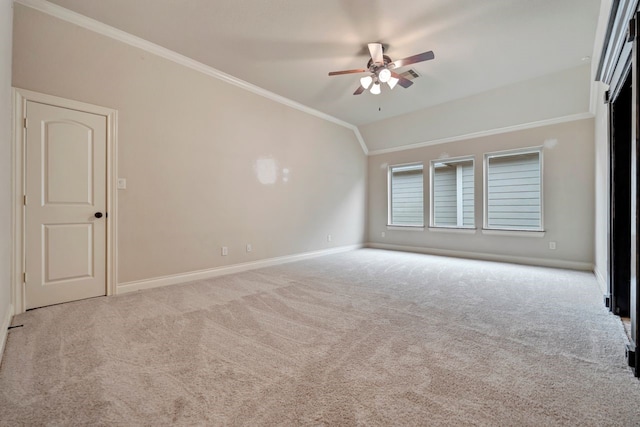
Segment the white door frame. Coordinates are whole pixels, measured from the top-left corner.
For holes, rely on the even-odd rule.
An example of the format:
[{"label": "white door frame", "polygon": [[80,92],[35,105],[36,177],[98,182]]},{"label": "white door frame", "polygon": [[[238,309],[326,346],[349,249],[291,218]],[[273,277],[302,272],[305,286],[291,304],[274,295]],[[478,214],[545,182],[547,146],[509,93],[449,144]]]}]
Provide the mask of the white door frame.
[{"label": "white door frame", "polygon": [[24,200],[25,190],[25,140],[24,123],[26,115],[26,102],[31,101],[96,114],[106,117],[107,123],[107,176],[106,203],[108,216],[107,220],[106,251],[106,295],[112,295],[116,294],[117,274],[117,189],[115,183],[117,175],[117,110],[35,92],[14,87],[12,90],[14,102],[14,119],[13,130],[14,140],[12,161],[13,167],[12,228],[12,261],[11,276],[12,298],[15,314],[23,313],[26,309],[24,274],[25,258]]}]

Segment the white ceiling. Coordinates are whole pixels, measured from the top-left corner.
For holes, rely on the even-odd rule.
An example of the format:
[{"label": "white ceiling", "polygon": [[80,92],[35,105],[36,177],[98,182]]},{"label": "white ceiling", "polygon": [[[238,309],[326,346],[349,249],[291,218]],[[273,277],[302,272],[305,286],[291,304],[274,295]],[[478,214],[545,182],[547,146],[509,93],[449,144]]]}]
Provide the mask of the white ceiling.
[{"label": "white ceiling", "polygon": [[[49,0],[54,3],[177,52],[260,87],[353,124],[360,125],[411,112],[499,87],[585,64],[584,57],[591,55],[601,0],[253,0]],[[369,57],[364,47],[369,42],[382,42],[390,46],[386,52],[393,60],[430,50],[434,51],[436,59],[410,66],[421,75],[408,90],[399,87],[376,96],[366,92],[358,97],[351,94],[359,86],[358,75],[327,76],[329,71],[366,67]]]}]

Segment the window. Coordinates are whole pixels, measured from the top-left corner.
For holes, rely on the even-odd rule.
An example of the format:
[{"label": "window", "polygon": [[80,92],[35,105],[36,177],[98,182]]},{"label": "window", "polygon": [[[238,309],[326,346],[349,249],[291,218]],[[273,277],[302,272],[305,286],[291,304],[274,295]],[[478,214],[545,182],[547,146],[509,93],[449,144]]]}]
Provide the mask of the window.
[{"label": "window", "polygon": [[404,226],[413,226],[422,227],[424,223],[423,196],[423,164],[412,164],[413,165],[390,166],[389,171],[389,225]]},{"label": "window", "polygon": [[485,154],[485,183],[486,187],[485,206],[485,228],[492,229],[538,231],[542,231],[542,153],[540,148],[531,150],[516,152]]},{"label": "window", "polygon": [[474,159],[466,159],[440,160],[431,162],[431,201],[431,226],[438,227],[449,227],[470,228],[474,227]]}]

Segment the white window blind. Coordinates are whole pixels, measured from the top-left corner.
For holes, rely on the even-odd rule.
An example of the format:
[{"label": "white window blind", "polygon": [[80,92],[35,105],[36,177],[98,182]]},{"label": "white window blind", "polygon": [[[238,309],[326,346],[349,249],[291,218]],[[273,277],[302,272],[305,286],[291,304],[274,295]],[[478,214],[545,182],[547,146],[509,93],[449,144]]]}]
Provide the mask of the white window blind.
[{"label": "white window blind", "polygon": [[433,185],[432,192],[432,226],[453,227],[474,227],[474,176],[472,159],[452,162],[434,162],[432,170],[432,181]]},{"label": "white window blind", "polygon": [[390,167],[390,177],[389,190],[390,194],[389,221],[389,225],[410,226],[424,226],[423,195],[423,165],[417,165],[396,166]]},{"label": "white window blind", "polygon": [[487,173],[486,177],[487,199],[486,228],[521,230],[542,230],[542,215],[541,202],[542,198],[541,181],[541,151],[532,152],[509,155],[487,155],[486,161]]},{"label": "white window blind", "polygon": [[467,227],[475,227],[474,202],[474,166],[473,161],[460,166],[462,170],[462,217],[462,226]]}]

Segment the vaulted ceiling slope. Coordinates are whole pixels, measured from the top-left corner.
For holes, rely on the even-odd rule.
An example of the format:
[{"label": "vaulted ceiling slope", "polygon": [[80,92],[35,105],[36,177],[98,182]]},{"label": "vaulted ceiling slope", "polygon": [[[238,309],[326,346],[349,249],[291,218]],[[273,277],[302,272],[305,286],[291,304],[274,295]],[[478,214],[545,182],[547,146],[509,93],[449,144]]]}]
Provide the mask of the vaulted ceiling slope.
[{"label": "vaulted ceiling slope", "polygon": [[[533,79],[581,65],[592,52],[601,0],[407,0],[400,2],[389,0],[188,0],[49,0],[53,3],[174,51],[250,83],[357,126],[363,125],[406,114],[522,81]],[[328,77],[330,71],[365,67],[369,57],[365,47],[368,42],[381,42],[389,46],[386,52],[393,60],[429,50],[435,51],[435,59],[408,67],[420,75],[408,89],[383,90],[382,95],[351,95],[359,84],[357,74]]]}]

